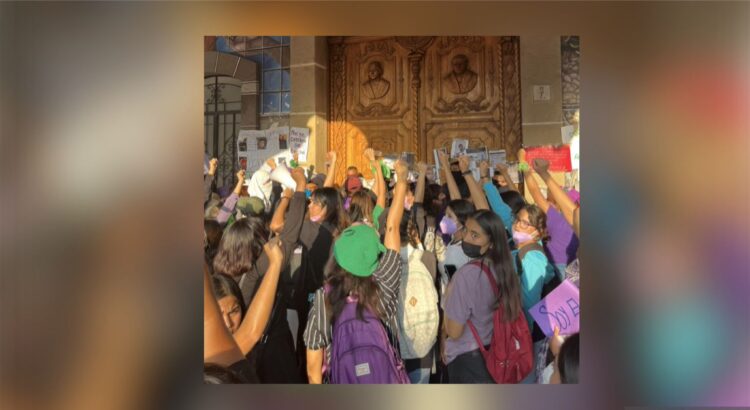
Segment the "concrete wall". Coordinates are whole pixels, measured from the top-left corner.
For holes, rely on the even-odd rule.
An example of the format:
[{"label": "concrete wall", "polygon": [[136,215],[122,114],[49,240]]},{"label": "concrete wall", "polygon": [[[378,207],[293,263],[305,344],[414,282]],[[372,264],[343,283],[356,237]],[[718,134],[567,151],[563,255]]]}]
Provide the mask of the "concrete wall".
[{"label": "concrete wall", "polygon": [[317,172],[323,170],[327,148],[327,119],[329,90],[328,85],[328,50],[326,37],[319,37],[307,36],[301,37],[293,36],[291,40],[291,66],[292,106],[289,118],[290,126],[299,127],[306,127],[310,129],[310,141],[308,155],[308,164],[314,164]]},{"label": "concrete wall", "polygon": [[[520,41],[520,56],[522,99],[522,127],[523,143],[527,146],[545,144],[558,144],[562,142],[560,128],[562,123],[561,66],[561,40],[559,36],[548,37],[528,36],[521,36]],[[533,90],[533,85],[550,85],[550,99],[546,101],[534,101]]]}]

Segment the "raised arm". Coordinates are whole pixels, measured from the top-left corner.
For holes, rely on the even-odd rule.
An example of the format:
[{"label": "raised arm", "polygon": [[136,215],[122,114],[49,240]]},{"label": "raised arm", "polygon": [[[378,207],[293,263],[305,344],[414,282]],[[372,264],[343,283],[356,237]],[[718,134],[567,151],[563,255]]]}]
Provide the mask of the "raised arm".
[{"label": "raised arm", "polygon": [[479,210],[489,210],[489,205],[483,192],[478,185],[472,174],[471,170],[469,170],[469,159],[466,155],[459,157],[459,168],[466,182],[469,189],[472,200],[476,209]]},{"label": "raised arm", "polygon": [[505,180],[509,189],[520,193],[518,187],[513,181],[509,173],[508,168],[506,165],[502,164],[496,164],[496,168],[501,174]]},{"label": "raised arm", "polygon": [[417,169],[419,174],[418,177],[414,197],[415,195],[414,203],[419,203],[419,204],[423,203],[424,199],[424,194],[425,190],[426,180],[427,165],[420,161],[417,165]]},{"label": "raised arm", "polygon": [[210,198],[211,190],[215,175],[218,165],[218,161],[216,158],[212,158],[209,162],[209,169],[207,174],[204,178],[204,203]]},{"label": "raised arm", "polygon": [[533,168],[546,184],[548,193],[554,199],[567,222],[572,226],[574,217],[574,211],[577,207],[576,205],[552,177],[548,172],[549,165],[548,161],[541,159],[535,159],[533,162]]},{"label": "raised arm", "polygon": [[222,224],[226,222],[234,211],[237,202],[245,180],[245,170],[239,170],[236,175],[237,181],[236,185],[233,191],[225,201],[220,210],[216,218],[218,223]]},{"label": "raised arm", "polygon": [[[270,229],[274,232],[281,233],[285,226],[286,212],[295,192],[304,194],[306,187],[306,180],[303,168],[295,168],[289,173],[296,184],[295,191],[289,189],[285,189],[270,223]],[[301,220],[295,221],[295,223],[301,224]],[[290,242],[296,242],[296,239],[295,239]]]},{"label": "raised arm", "polygon": [[264,246],[264,252],[267,254],[269,261],[268,269],[262,279],[261,285],[253,298],[245,316],[240,326],[234,335],[235,340],[241,351],[245,355],[250,352],[259,340],[269,320],[276,293],[278,282],[283,261],[283,255],[278,238],[267,242]]},{"label": "raised arm", "polygon": [[404,200],[406,195],[408,174],[407,164],[400,160],[395,163],[395,169],[397,177],[397,182],[394,189],[393,197],[387,218],[386,226],[386,230],[384,242],[385,247],[396,252],[400,252],[401,244],[399,227],[400,227],[404,209]]},{"label": "raised arm", "polygon": [[380,162],[375,159],[375,154],[373,148],[367,148],[364,153],[365,158],[368,160],[374,174],[375,180],[375,187],[374,191],[376,195],[376,205],[378,205],[384,209],[386,204],[386,189],[385,182]]},{"label": "raised arm", "polygon": [[215,298],[211,279],[208,267],[204,262],[204,363],[212,363],[227,367],[245,358],[226,326],[223,319],[217,302]]},{"label": "raised arm", "polygon": [[534,202],[540,209],[546,213],[548,210],[550,205],[542,193],[540,189],[536,180],[533,175],[534,173],[531,168],[526,172],[524,172],[524,179],[527,188],[532,197]]},{"label": "raised arm", "polygon": [[285,221],[285,216],[294,191],[288,188],[286,188],[283,192],[280,198],[275,211],[271,220],[269,227],[272,232],[276,233],[280,233],[284,227]]},{"label": "raised arm", "polygon": [[335,178],[335,171],[336,167],[337,155],[335,151],[330,151],[332,152],[328,152],[327,157],[328,167],[326,177],[324,184],[324,187],[333,187]]},{"label": "raised arm", "polygon": [[445,170],[445,180],[448,186],[449,194],[451,200],[461,199],[461,195],[455,180],[451,172],[447,154],[441,151],[439,151],[438,155],[441,167]]}]

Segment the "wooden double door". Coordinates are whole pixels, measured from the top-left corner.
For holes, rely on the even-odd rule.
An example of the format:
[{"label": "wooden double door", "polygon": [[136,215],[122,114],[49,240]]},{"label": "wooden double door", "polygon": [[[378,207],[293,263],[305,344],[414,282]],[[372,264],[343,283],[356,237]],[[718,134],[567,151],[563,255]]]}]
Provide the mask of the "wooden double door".
[{"label": "wooden double door", "polygon": [[435,37],[329,37],[330,106],[329,111],[328,148],[337,152],[339,158],[337,174],[342,175],[347,165],[356,165],[368,178],[370,173],[361,154],[369,146],[385,153],[415,152],[420,160],[433,163],[433,148],[449,147],[453,138],[468,138],[471,148],[507,149],[509,159],[514,159],[521,142],[521,99],[518,37]]}]

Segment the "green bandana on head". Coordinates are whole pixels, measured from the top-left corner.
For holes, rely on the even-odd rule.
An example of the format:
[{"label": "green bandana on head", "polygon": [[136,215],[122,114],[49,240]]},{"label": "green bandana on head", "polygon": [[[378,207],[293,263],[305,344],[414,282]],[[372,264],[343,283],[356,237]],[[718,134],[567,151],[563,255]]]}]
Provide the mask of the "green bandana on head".
[{"label": "green bandana on head", "polygon": [[362,277],[368,277],[372,275],[377,268],[380,254],[385,251],[385,247],[381,244],[377,233],[372,227],[363,224],[350,227],[344,230],[334,244],[334,256],[337,263],[348,272],[355,276]]}]

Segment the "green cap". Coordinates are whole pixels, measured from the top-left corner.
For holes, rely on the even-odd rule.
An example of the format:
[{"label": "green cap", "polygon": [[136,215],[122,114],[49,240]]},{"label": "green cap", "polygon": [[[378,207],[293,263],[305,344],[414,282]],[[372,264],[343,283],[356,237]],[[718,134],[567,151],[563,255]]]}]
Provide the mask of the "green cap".
[{"label": "green cap", "polygon": [[240,197],[236,205],[236,208],[241,211],[243,215],[250,216],[259,216],[263,214],[265,207],[263,200],[257,197]]},{"label": "green cap", "polygon": [[385,248],[380,242],[377,232],[371,226],[360,224],[348,228],[344,230],[334,244],[334,256],[337,263],[343,268],[354,276],[363,277],[368,277],[372,275],[377,268],[380,254],[385,251]]}]

